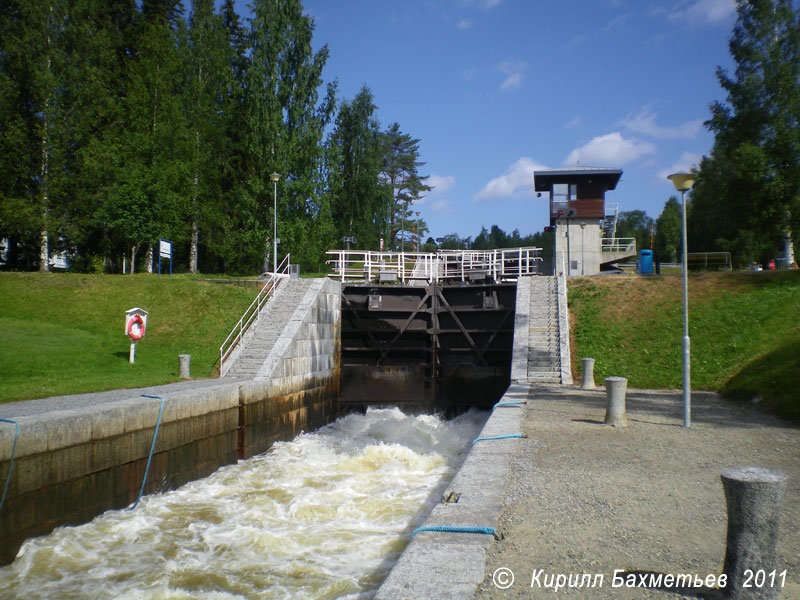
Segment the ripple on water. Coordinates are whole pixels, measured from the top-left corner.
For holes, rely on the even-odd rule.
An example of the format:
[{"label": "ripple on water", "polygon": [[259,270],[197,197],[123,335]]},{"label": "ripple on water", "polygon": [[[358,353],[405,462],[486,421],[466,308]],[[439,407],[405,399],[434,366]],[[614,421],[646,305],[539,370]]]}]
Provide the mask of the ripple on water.
[{"label": "ripple on water", "polygon": [[140,600],[222,599],[370,598],[385,576],[391,563],[407,544],[409,533],[427,514],[488,415],[473,411],[447,422],[430,415],[407,416],[397,409],[382,409],[347,416],[314,433],[302,435],[289,443],[277,443],[268,453],[222,468],[204,480],[192,482],[175,491],[144,497],[135,510],[109,511],[82,526],[59,528],[49,535],[25,542],[14,563],[0,569],[0,597],[27,600],[105,598]]}]

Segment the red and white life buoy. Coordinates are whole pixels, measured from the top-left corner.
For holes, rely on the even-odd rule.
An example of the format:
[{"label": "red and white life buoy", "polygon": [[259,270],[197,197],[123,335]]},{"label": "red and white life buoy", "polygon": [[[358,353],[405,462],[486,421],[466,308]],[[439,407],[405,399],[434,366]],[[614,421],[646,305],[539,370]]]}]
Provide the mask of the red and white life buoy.
[{"label": "red and white life buoy", "polygon": [[134,341],[137,341],[143,338],[145,333],[145,324],[141,316],[135,313],[130,319],[128,324],[127,331],[128,336]]}]

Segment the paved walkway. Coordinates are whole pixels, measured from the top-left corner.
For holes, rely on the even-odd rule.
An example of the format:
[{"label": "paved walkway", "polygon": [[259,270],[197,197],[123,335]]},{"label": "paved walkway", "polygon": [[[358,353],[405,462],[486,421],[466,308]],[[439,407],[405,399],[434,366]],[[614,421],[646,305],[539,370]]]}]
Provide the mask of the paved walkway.
[{"label": "paved walkway", "polygon": [[[521,430],[526,435],[511,462],[511,474],[503,497],[504,509],[497,526],[505,538],[489,547],[484,580],[473,598],[583,598],[666,599],[706,597],[698,590],[687,591],[611,588],[614,570],[671,574],[720,575],[724,558],[727,521],[725,500],[719,474],[727,468],[752,465],[778,469],[790,476],[784,495],[778,551],[778,571],[787,570],[782,599],[800,598],[800,429],[747,407],[726,401],[711,393],[693,393],[692,428],[683,429],[681,392],[628,390],[628,427],[616,429],[603,425],[606,402],[605,389],[584,391],[572,386],[532,388]],[[604,574],[603,587],[558,590],[543,587],[545,575]],[[507,584],[514,573],[514,584],[501,591],[491,580],[496,570],[499,584]]]},{"label": "paved walkway", "polygon": [[183,392],[195,389],[201,389],[236,383],[237,379],[196,379],[162,385],[128,389],[120,389],[83,394],[55,396],[41,399],[27,400],[0,404],[0,418],[13,419],[20,417],[28,417],[63,411],[70,411],[103,406],[111,403],[139,398],[144,394],[158,396],[174,392]]}]

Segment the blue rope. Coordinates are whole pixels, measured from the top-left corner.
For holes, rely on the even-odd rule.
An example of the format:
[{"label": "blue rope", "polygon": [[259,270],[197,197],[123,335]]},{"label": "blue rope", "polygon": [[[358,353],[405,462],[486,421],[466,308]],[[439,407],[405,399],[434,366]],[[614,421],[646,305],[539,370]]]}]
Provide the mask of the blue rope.
[{"label": "blue rope", "polygon": [[2,496],[0,500],[0,511],[1,513],[5,502],[10,483],[15,456],[15,453],[19,430],[19,426],[18,422],[0,417],[1,422],[11,423],[15,425],[15,433],[8,470],[7,477]]},{"label": "blue rope", "polygon": [[479,437],[472,441],[472,445],[479,441],[496,440],[514,438],[523,438],[523,434],[509,434],[507,435],[494,436],[486,437]]},{"label": "blue rope", "polygon": [[523,405],[526,403],[523,401],[510,401],[508,402],[498,402],[498,403],[494,405],[493,410],[498,407],[505,406],[510,406]]},{"label": "blue rope", "polygon": [[157,422],[154,433],[149,454],[145,472],[142,482],[139,494],[136,500],[130,508],[131,511],[137,506],[143,494],[148,476],[155,447],[156,441],[160,426],[164,405],[164,400],[162,397],[143,394],[142,397],[161,400]]},{"label": "blue rope", "polygon": [[467,527],[445,526],[429,526],[425,527],[419,527],[412,532],[411,538],[413,539],[417,533],[423,531],[440,532],[463,533],[483,534],[497,536],[497,532],[495,528],[489,527]]}]

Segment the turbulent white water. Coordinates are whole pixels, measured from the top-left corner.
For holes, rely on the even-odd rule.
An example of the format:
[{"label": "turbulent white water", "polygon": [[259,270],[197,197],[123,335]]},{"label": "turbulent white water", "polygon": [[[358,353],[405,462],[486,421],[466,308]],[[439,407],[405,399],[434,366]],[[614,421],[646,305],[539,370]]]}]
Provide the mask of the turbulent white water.
[{"label": "turbulent white water", "polygon": [[471,412],[448,422],[434,416],[408,416],[396,409],[382,409],[345,417],[317,432],[302,435],[290,443],[277,443],[269,453],[221,469],[212,475],[171,492],[145,497],[134,510],[109,511],[83,526],[59,528],[47,536],[26,541],[14,563],[0,569],[0,597],[26,599],[145,599],[320,598],[370,598],[408,541],[409,535],[432,508],[488,415]]}]

